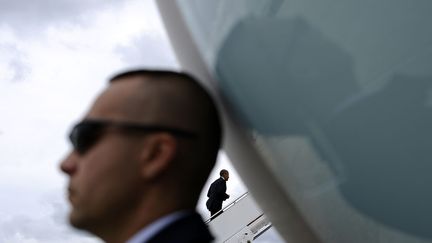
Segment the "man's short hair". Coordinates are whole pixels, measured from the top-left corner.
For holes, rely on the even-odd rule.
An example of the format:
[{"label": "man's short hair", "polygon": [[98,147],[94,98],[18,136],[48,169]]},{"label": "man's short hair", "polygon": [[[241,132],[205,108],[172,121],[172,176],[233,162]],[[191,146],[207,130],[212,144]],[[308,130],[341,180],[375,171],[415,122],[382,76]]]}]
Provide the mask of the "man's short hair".
[{"label": "man's short hair", "polygon": [[119,73],[115,75],[109,79],[110,83],[120,79],[137,76],[142,76],[163,77],[169,77],[167,76],[181,77],[185,79],[188,79],[195,83],[198,83],[198,81],[190,75],[186,73],[182,72],[178,72],[166,70],[161,70],[141,69],[134,69],[136,70],[131,70]]},{"label": "man's short hair", "polygon": [[211,118],[212,122],[212,127],[211,131],[212,135],[213,145],[216,149],[216,154],[221,145],[223,137],[223,132],[221,122],[221,120],[218,109],[213,99],[208,91],[201,85],[199,81],[189,74],[184,72],[178,72],[166,70],[139,69],[138,69],[134,70],[131,70],[119,73],[110,78],[108,82],[112,83],[124,78],[128,78],[140,76],[147,76],[155,78],[170,78],[179,79],[183,80],[187,82],[200,92],[204,96],[208,103],[209,108],[214,117]]},{"label": "man's short hair", "polygon": [[220,176],[222,176],[227,173],[228,173],[228,171],[224,169],[223,168],[220,172]]}]

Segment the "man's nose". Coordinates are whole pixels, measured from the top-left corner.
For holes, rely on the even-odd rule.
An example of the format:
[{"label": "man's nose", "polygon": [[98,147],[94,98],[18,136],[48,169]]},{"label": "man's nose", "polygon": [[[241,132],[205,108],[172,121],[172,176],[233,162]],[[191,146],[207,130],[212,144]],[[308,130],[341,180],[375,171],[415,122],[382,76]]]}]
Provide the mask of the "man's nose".
[{"label": "man's nose", "polygon": [[63,159],[63,160],[60,164],[60,169],[65,173],[70,176],[74,174],[76,172],[77,168],[77,157],[76,152],[70,152],[67,156],[67,157]]}]

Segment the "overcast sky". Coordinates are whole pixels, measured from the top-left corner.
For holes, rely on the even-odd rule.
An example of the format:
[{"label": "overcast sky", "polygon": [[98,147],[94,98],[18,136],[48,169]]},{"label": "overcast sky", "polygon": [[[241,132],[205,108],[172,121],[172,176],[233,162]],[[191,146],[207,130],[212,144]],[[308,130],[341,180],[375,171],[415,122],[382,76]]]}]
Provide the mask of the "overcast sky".
[{"label": "overcast sky", "polygon": [[[118,71],[136,67],[179,69],[153,1],[147,0],[132,1],[98,0],[84,1],[68,0],[10,1],[0,0],[1,5],[0,12],[0,242],[15,243],[91,243],[100,241],[84,233],[73,230],[67,224],[68,205],[65,198],[66,177],[61,174],[57,165],[70,148],[65,136],[71,125],[84,114],[92,101],[105,86],[107,78]],[[228,183],[228,192],[231,196],[228,203],[247,191],[223,152],[205,188],[218,177],[219,170],[226,167],[230,172],[230,179]],[[198,205],[198,210],[205,218],[209,215],[205,208],[205,190]]]}]

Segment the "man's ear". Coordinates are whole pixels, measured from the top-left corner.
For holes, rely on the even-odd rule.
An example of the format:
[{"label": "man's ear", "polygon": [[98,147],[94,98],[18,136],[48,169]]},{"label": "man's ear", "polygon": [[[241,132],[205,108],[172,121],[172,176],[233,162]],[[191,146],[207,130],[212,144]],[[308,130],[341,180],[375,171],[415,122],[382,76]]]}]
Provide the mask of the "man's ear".
[{"label": "man's ear", "polygon": [[144,144],[140,158],[141,166],[141,173],[142,177],[148,180],[152,180],[165,172],[168,168],[172,162],[176,155],[177,151],[177,141],[171,134],[165,133],[162,133],[149,136]]}]

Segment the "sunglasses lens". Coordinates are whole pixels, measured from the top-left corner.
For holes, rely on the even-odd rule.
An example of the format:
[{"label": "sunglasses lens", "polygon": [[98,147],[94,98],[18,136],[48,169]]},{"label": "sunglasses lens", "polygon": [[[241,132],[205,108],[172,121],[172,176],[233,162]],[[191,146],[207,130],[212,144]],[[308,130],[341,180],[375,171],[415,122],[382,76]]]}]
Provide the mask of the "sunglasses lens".
[{"label": "sunglasses lens", "polygon": [[74,148],[78,153],[83,154],[88,151],[91,147],[96,141],[98,137],[100,129],[100,126],[97,124],[83,122],[76,125],[72,130],[69,136],[71,142]]}]

